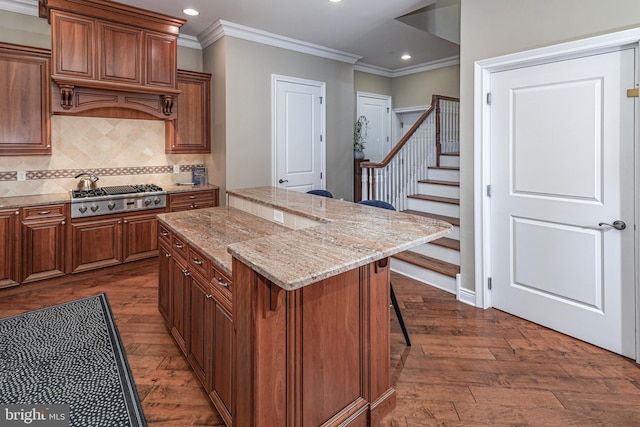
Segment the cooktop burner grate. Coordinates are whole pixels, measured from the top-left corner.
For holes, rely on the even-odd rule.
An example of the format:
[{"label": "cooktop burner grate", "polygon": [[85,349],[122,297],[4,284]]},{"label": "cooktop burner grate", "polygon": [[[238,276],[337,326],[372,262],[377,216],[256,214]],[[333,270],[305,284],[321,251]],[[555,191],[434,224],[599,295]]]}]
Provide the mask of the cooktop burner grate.
[{"label": "cooktop burner grate", "polygon": [[89,190],[72,190],[72,198],[102,197],[117,195],[132,194],[150,192],[158,192],[163,191],[161,187],[153,184],[142,184],[138,185],[129,185],[107,186]]}]

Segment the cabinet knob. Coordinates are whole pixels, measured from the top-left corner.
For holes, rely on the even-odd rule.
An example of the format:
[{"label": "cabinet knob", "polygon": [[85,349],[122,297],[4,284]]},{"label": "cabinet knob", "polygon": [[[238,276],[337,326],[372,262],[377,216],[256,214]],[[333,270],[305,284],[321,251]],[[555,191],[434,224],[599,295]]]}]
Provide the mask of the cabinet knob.
[{"label": "cabinet knob", "polygon": [[189,270],[188,272],[186,269],[183,269],[182,272],[184,276],[190,276]]},{"label": "cabinet knob", "polygon": [[65,225],[66,223],[67,222],[63,220],[61,223],[61,225]]},{"label": "cabinet knob", "polygon": [[170,258],[171,256],[171,254],[167,253],[165,255],[166,258]]},{"label": "cabinet knob", "polygon": [[202,265],[203,264],[202,261],[201,262],[198,258],[194,258],[193,260],[194,264],[198,265]]},{"label": "cabinet knob", "polygon": [[168,232],[164,231],[161,231],[161,235],[164,237],[167,237],[168,236]]},{"label": "cabinet knob", "polygon": [[15,211],[14,213],[15,215],[19,215],[19,211]]},{"label": "cabinet knob", "polygon": [[179,243],[176,243],[174,246],[179,249],[182,249],[183,247],[183,245]]},{"label": "cabinet knob", "polygon": [[224,282],[220,277],[218,280],[218,285],[219,285],[223,287],[227,287],[230,285],[226,282]]},{"label": "cabinet knob", "polygon": [[123,221],[125,225],[126,224],[128,223],[128,220],[125,220]]},{"label": "cabinet knob", "polygon": [[206,299],[212,299],[213,297],[213,295],[209,294],[207,294],[206,297]]}]

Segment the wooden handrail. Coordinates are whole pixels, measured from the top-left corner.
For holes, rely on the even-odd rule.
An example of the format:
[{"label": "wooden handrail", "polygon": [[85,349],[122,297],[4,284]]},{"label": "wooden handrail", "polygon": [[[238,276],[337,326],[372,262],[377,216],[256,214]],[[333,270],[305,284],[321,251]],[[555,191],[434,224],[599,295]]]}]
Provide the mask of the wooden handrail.
[{"label": "wooden handrail", "polygon": [[432,101],[430,107],[424,112],[407,133],[394,147],[380,163],[370,162],[364,162],[360,163],[361,168],[381,168],[386,167],[412,136],[432,111],[439,107],[439,100],[444,100],[455,101],[459,102],[459,98],[457,98],[439,95],[432,95]]}]

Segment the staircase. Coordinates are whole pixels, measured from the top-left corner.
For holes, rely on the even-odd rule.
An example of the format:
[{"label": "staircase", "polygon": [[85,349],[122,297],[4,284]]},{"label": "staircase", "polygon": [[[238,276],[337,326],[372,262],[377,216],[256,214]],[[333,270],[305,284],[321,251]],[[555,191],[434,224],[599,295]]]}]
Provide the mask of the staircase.
[{"label": "staircase", "polygon": [[440,166],[432,166],[427,168],[427,179],[418,181],[418,193],[408,196],[407,208],[404,212],[445,221],[453,225],[453,232],[447,236],[393,256],[391,267],[395,271],[453,293],[456,293],[456,277],[460,272],[459,193],[459,153],[447,153],[440,155]]},{"label": "staircase", "polygon": [[460,269],[459,192],[459,100],[455,98],[433,95],[431,106],[416,122],[412,128],[380,163],[362,162],[362,198],[382,200],[392,204],[400,211],[446,221],[454,226],[452,234],[393,256],[391,268],[395,271],[455,294],[457,289],[456,282]]}]

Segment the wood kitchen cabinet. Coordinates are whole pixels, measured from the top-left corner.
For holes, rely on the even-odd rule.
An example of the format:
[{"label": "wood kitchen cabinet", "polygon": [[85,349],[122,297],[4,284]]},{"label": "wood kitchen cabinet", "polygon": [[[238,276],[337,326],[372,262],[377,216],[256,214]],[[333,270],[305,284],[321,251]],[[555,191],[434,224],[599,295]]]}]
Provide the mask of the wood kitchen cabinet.
[{"label": "wood kitchen cabinet", "polygon": [[218,189],[214,190],[206,190],[183,192],[169,194],[169,212],[174,212],[218,206]]},{"label": "wood kitchen cabinet", "polygon": [[19,274],[20,274],[19,254],[20,232],[20,221],[19,210],[15,209],[9,209],[5,210],[0,210],[0,288],[18,285],[20,282]]},{"label": "wood kitchen cabinet", "polygon": [[30,282],[65,275],[65,253],[67,205],[61,204],[59,205],[47,205],[22,208],[21,223],[22,283]]},{"label": "wood kitchen cabinet", "polygon": [[230,297],[231,281],[214,267],[212,262],[198,251],[191,247],[161,224],[159,235],[160,246],[159,269],[159,309],[166,321],[171,333],[209,396],[228,426],[232,426],[232,389],[233,335],[232,306]]},{"label": "wood kitchen cabinet", "polygon": [[51,68],[51,56],[49,50],[22,46],[4,43],[0,43],[0,85],[5,101],[0,111],[0,155],[51,155],[51,84],[50,80]]},{"label": "wood kitchen cabinet", "polygon": [[166,122],[166,143],[165,152],[170,153],[210,153],[210,86],[211,74],[178,70],[177,75],[177,87],[182,92],[178,95],[177,110],[177,119]]},{"label": "wood kitchen cabinet", "polygon": [[138,215],[97,217],[75,220],[71,224],[71,238],[72,242],[71,255],[71,272],[76,273],[138,260],[158,256],[158,229],[156,214],[165,210],[155,210],[151,213],[147,212]]}]

